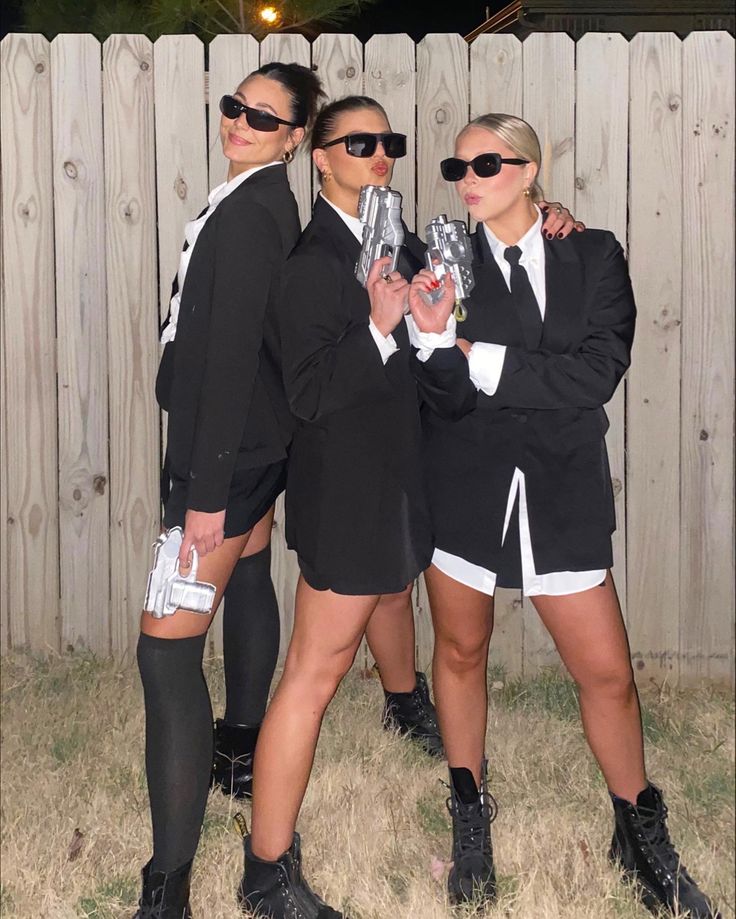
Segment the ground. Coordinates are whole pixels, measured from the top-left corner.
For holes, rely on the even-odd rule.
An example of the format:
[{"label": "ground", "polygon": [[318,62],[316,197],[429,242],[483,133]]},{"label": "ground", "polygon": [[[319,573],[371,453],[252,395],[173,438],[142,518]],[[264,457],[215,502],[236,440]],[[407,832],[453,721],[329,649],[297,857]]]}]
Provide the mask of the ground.
[{"label": "ground", "polygon": [[[139,869],[149,856],[150,832],[142,749],[143,721],[140,684],[134,667],[77,655],[45,661],[15,654],[2,660],[2,878],[0,914],[8,919],[130,918],[139,893]],[[382,694],[378,682],[354,671],[346,680],[326,718],[312,781],[300,820],[306,873],[314,888],[353,919],[438,919],[469,914],[450,910],[445,894],[450,822],[445,806],[446,768],[380,728]],[[551,670],[522,682],[497,670],[488,675],[492,688],[488,740],[491,789],[501,808],[493,829],[501,899],[485,916],[519,919],[642,919],[648,915],[605,860],[611,832],[611,810],[603,784],[581,736],[573,685]],[[730,695],[711,689],[683,692],[654,687],[644,693],[649,774],[665,791],[672,835],[687,867],[720,906],[724,919],[734,918],[734,710]],[[192,906],[195,919],[239,917],[233,894],[242,870],[242,849],[234,816],[241,810],[248,821],[250,809],[215,792],[210,798],[193,878]],[[216,659],[206,664],[217,715],[222,709],[222,663]]]}]

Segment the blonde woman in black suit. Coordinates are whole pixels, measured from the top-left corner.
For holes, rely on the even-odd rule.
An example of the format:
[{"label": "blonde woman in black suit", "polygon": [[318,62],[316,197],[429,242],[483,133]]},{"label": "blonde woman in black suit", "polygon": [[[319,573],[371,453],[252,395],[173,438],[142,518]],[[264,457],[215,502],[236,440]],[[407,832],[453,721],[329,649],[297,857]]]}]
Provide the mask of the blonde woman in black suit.
[{"label": "blonde woman in black suit", "polygon": [[[494,802],[486,788],[484,748],[487,718],[486,659],[493,626],[493,596],[496,585],[520,589],[531,599],[577,685],[584,731],[611,793],[616,823],[610,856],[639,884],[649,908],[689,909],[692,917],[712,919],[715,912],[682,866],[668,836],[661,793],[646,778],[639,704],[631,666],[627,637],[611,573],[611,534],[615,527],[612,490],[604,436],[608,425],[604,409],[629,365],[636,312],[624,253],[611,232],[594,230],[551,241],[542,237],[537,179],[541,158],[538,139],[529,124],[514,116],[490,114],[474,120],[457,137],[454,156],[442,162],[443,177],[452,182],[478,226],[473,237],[476,285],[467,304],[468,318],[461,326],[444,330],[415,309],[416,324],[430,336],[420,337],[419,376],[431,373],[433,346],[456,344],[466,354],[474,408],[462,419],[452,423],[431,410],[425,414],[425,455],[436,547],[426,578],[435,629],[434,685],[440,724],[450,767],[454,846],[449,888],[452,901],[495,898],[496,886],[490,830]],[[414,287],[427,288],[427,274],[416,277]]]},{"label": "blonde woman in black suit", "polygon": [[[286,452],[293,424],[281,381],[278,339],[273,311],[283,265],[300,232],[297,208],[285,171],[313,116],[321,90],[315,74],[299,65],[274,63],[258,69],[221,101],[220,137],[229,165],[227,181],[212,192],[206,210],[186,226],[186,239],[162,340],[165,346],[156,386],[159,403],[169,414],[164,482],[164,526],[184,528],[179,564],[187,569],[192,547],[200,554],[199,578],[216,586],[215,609],[251,539],[268,542],[269,509],[284,486]],[[153,827],[153,856],[145,867],[138,919],[188,919],[191,865],[198,843],[212,769],[212,711],[201,664],[210,618],[181,609],[161,619],[142,613],[138,657],[146,708],[146,766]]]}]

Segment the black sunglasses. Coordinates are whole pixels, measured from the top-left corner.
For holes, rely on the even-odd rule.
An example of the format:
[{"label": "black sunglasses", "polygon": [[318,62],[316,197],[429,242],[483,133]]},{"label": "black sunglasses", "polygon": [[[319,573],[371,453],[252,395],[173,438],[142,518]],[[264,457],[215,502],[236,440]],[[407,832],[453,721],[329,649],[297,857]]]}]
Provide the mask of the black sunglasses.
[{"label": "black sunglasses", "polygon": [[380,133],[365,133],[361,132],[346,135],[335,139],[324,144],[325,149],[343,142],[348,154],[355,157],[364,158],[372,156],[375,152],[379,142],[382,144],[386,157],[393,159],[404,157],[406,153],[406,135],[392,132]]},{"label": "black sunglasses", "polygon": [[500,173],[503,164],[520,165],[527,164],[531,161],[519,158],[504,158],[500,153],[485,153],[477,156],[469,162],[455,157],[447,158],[440,163],[441,174],[446,181],[455,182],[459,181],[465,177],[469,165],[480,179],[494,176]]},{"label": "black sunglasses", "polygon": [[278,130],[280,125],[299,127],[303,126],[293,122],[287,121],[263,110],[247,106],[231,95],[224,95],[221,99],[219,105],[221,113],[228,119],[236,120],[241,114],[245,115],[247,123],[252,129],[261,132],[274,132]]}]

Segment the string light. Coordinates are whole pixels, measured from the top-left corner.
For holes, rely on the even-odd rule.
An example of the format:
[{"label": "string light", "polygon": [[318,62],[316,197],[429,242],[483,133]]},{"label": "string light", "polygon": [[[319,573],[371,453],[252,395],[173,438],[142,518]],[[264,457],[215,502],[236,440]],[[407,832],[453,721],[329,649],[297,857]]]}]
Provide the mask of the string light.
[{"label": "string light", "polygon": [[260,17],[267,25],[272,26],[277,24],[281,18],[278,10],[272,6],[266,6],[261,8],[259,15]]}]

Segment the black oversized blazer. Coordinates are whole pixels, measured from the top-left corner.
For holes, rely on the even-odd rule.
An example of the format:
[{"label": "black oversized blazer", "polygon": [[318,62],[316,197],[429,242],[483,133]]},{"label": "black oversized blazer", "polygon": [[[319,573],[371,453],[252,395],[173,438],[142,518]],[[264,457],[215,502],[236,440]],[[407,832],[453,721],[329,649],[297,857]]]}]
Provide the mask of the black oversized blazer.
[{"label": "black oversized blazer", "polygon": [[[289,403],[298,420],[291,449],[286,495],[286,533],[288,545],[297,551],[307,580],[320,590],[328,587],[339,593],[363,595],[399,592],[430,563],[433,542],[421,468],[421,425],[407,329],[403,321],[392,334],[400,349],[384,363],[369,330],[370,304],[368,296],[353,274],[361,245],[333,208],[320,197],[315,204],[313,217],[288,260],[280,309],[284,381]],[[399,269],[410,278],[421,265],[422,243],[409,233]],[[451,375],[450,363],[467,378],[466,360],[457,348],[439,369],[439,377]]]},{"label": "black oversized blazer", "polygon": [[610,399],[630,362],[636,311],[624,253],[611,232],[595,230],[572,234],[563,240],[545,241],[546,305],[542,339],[538,350],[526,350],[520,322],[503,277],[481,226],[473,236],[475,287],[469,299],[467,320],[458,327],[458,337],[508,346],[499,385],[493,397],[478,391],[475,408],[460,421],[446,421],[428,407],[424,410],[425,455],[437,547],[492,571],[501,565],[501,538],[509,488],[515,466],[525,473],[532,546],[537,573],[608,568],[612,563],[610,535],[615,528],[612,488],[604,437],[609,423],[602,405]]},{"label": "black oversized blazer", "polygon": [[168,413],[167,463],[170,474],[188,481],[187,508],[211,512],[225,508],[234,471],[268,464],[285,457],[293,425],[281,382],[279,344],[275,313],[284,262],[299,236],[300,227],[296,202],[288,183],[285,165],[269,166],[245,180],[219,204],[200,232],[185,276],[175,340],[165,346],[156,384],[157,400]]}]

